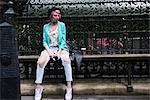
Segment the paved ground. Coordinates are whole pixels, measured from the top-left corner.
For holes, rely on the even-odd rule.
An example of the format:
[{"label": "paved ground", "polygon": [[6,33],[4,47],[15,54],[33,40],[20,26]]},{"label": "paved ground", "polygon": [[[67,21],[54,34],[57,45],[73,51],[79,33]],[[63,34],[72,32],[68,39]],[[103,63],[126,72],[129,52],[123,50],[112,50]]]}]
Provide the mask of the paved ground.
[{"label": "paved ground", "polygon": [[[135,94],[138,95],[145,94],[150,95],[150,81],[148,80],[136,80],[132,81],[133,88],[133,92],[128,93],[127,90],[127,81],[123,80],[122,80],[119,82],[116,81],[118,80],[109,80],[89,79],[84,79],[82,80],[74,80],[73,87],[73,91],[75,95],[84,95],[88,94],[93,95],[126,95],[130,94],[135,95]],[[63,95],[65,88],[65,84],[61,82],[44,82],[43,85],[44,89],[43,93],[45,94],[43,95]],[[33,80],[22,80],[21,83],[21,94],[24,95],[28,96],[29,95],[34,95],[34,91],[35,85]]]},{"label": "paved ground", "polygon": [[[75,95],[73,98],[73,100],[150,100],[150,96],[146,95],[137,96],[125,95],[126,96],[122,95]],[[64,100],[63,97],[63,95],[58,95],[60,96],[56,95],[58,96],[54,95],[50,95],[46,97],[41,98],[43,99],[41,100]],[[20,100],[34,100],[33,97],[34,96],[22,96],[22,99]]]}]

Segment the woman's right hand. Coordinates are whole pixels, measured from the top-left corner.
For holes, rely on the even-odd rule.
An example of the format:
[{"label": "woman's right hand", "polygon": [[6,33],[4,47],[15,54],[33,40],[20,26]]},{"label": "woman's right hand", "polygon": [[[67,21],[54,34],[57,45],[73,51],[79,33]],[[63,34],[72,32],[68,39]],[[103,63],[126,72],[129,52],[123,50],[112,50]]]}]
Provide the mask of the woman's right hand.
[{"label": "woman's right hand", "polygon": [[53,57],[54,55],[54,53],[50,50],[48,46],[45,46],[45,48],[48,53],[49,57]]}]

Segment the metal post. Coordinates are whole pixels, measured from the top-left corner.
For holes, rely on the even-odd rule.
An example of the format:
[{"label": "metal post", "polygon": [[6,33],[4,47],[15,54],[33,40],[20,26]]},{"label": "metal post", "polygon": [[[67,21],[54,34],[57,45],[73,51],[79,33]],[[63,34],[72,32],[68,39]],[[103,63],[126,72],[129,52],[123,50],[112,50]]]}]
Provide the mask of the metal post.
[{"label": "metal post", "polygon": [[128,79],[127,92],[133,92],[133,87],[131,83],[131,75],[132,71],[131,70],[132,64],[128,62]]},{"label": "metal post", "polygon": [[[14,26],[11,24],[10,20],[11,16],[14,15],[14,12],[12,8],[10,8],[5,12],[5,16],[10,19],[6,22],[4,20],[4,22],[0,24],[0,91],[0,100],[21,100],[20,85],[19,67],[17,66],[19,65],[17,51],[16,34]],[[11,3],[12,5],[12,2],[8,2]]]}]

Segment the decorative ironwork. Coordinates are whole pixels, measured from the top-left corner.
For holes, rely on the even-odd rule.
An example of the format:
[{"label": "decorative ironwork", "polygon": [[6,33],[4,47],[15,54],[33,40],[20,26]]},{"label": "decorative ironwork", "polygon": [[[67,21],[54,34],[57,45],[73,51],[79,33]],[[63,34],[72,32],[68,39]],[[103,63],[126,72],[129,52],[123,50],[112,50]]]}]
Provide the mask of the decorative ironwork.
[{"label": "decorative ironwork", "polygon": [[[150,77],[149,74],[149,66],[148,60],[138,60],[134,61],[127,61],[129,62],[121,61],[95,61],[83,62],[82,61],[80,70],[77,69],[77,67],[73,61],[72,64],[74,78],[126,78],[128,74],[128,68],[127,64],[130,63],[132,63],[132,77],[135,78],[146,78]],[[32,60],[29,64],[29,62],[20,62],[19,66],[20,68],[20,77],[23,79],[27,79],[36,77],[35,76],[36,62],[32,62]],[[55,63],[56,64],[50,63],[49,63],[47,67],[45,69],[45,74],[44,78],[56,78],[56,77],[61,79],[64,78],[64,71],[63,67],[59,64]]]},{"label": "decorative ironwork", "polygon": [[114,16],[121,15],[131,15],[144,14],[148,14],[149,12],[150,4],[148,1],[148,0],[112,0],[76,0],[60,0],[62,1],[54,0],[29,0],[26,5],[26,15],[35,16],[45,16],[45,13],[48,11],[46,10],[54,6],[59,6],[62,8],[64,15],[71,16],[77,15],[80,16],[86,15],[91,16],[99,16],[116,15]]},{"label": "decorative ironwork", "polygon": [[[150,32],[149,25],[149,16],[143,15],[144,16],[141,15],[137,16],[119,16],[115,17],[115,16],[111,17],[105,16],[107,17],[63,17],[62,20],[66,23],[67,31],[67,35],[68,44],[70,47],[70,49],[77,49],[86,48],[88,54],[115,53],[124,53],[125,51],[129,51],[129,53],[149,53],[150,51],[150,35],[149,30]],[[41,41],[42,27],[45,22],[46,22],[46,18],[17,18],[18,22],[16,26],[17,27],[18,39],[18,46],[20,55],[35,54],[39,54],[40,48],[42,46]]]},{"label": "decorative ironwork", "polygon": [[[139,0],[141,1],[133,0],[105,0],[101,1],[93,0],[75,0],[77,1],[71,0],[64,0],[60,1],[54,0],[51,1],[47,0],[28,0],[26,2],[25,9],[23,13],[24,16],[16,18],[17,21],[15,21],[18,33],[18,37],[19,51],[20,55],[29,54],[39,54],[40,49],[41,45],[40,42],[40,38],[42,31],[42,26],[46,20],[47,10],[53,6],[60,6],[63,12],[63,16],[62,21],[66,22],[68,38],[68,43],[71,49],[75,49],[86,48],[87,52],[91,54],[96,53],[124,53],[124,51],[131,51],[138,48],[140,51],[148,53],[149,51],[150,45],[149,36],[150,32],[149,25],[149,8],[150,3],[146,0]],[[146,41],[147,44],[143,44],[142,41]]]}]

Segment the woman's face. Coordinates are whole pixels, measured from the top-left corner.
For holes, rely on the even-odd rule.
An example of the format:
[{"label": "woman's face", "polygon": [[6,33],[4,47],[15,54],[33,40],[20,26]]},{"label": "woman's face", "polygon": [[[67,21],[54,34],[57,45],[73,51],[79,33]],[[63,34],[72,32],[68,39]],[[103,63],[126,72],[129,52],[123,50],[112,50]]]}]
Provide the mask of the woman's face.
[{"label": "woman's face", "polygon": [[61,18],[61,15],[59,10],[56,10],[52,12],[50,16],[50,18],[51,22],[55,23],[56,22]]}]

